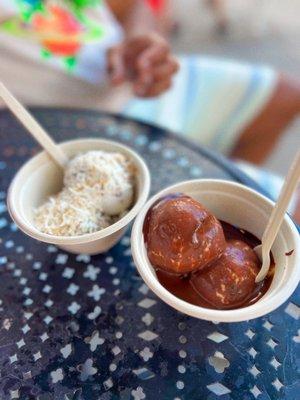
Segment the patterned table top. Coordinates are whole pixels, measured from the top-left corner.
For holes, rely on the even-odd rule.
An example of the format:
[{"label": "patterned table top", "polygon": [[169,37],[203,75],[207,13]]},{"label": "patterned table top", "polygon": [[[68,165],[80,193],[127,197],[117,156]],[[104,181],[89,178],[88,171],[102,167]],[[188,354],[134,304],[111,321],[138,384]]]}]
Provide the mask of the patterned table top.
[{"label": "patterned table top", "polygon": [[[77,400],[151,399],[156,400],[224,400],[277,399],[296,400],[300,398],[299,366],[300,332],[299,328],[300,308],[300,291],[296,292],[282,307],[265,317],[242,323],[218,324],[197,320],[176,312],[150,292],[137,273],[131,258],[129,232],[118,245],[106,254],[92,257],[84,255],[75,256],[66,253],[55,247],[39,243],[23,235],[10,220],[5,205],[6,191],[13,175],[26,159],[38,149],[20,126],[5,110],[0,115],[0,324],[0,399]],[[235,180],[257,188],[255,184],[226,161],[157,128],[121,118],[92,112],[50,109],[34,109],[35,115],[57,140],[86,136],[107,137],[128,144],[143,155],[152,173],[152,187],[153,193],[166,185],[185,179],[200,177],[214,177]]]}]

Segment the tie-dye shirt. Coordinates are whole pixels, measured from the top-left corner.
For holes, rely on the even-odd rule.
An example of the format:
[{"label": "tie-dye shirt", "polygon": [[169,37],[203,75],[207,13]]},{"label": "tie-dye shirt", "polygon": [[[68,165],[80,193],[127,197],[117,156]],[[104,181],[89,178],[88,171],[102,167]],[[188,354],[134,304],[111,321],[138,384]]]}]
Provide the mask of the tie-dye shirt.
[{"label": "tie-dye shirt", "polygon": [[120,41],[123,35],[122,29],[102,0],[76,0],[70,1],[62,0],[58,1],[50,0],[46,1],[34,0],[0,0],[0,39],[3,45],[28,58],[36,59],[41,58],[56,68],[63,68],[71,73],[92,83],[99,83],[104,79],[107,48]]}]

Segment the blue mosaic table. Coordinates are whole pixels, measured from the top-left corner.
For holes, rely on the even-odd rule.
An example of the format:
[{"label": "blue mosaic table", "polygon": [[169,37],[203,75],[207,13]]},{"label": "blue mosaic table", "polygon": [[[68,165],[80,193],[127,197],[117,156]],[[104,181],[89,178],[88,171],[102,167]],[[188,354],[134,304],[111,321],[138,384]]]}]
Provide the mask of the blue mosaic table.
[{"label": "blue mosaic table", "polygon": [[[6,211],[6,191],[13,175],[29,156],[38,150],[35,144],[7,111],[0,111],[0,363],[0,399],[81,400],[147,399],[152,400],[228,400],[275,399],[300,400],[299,371],[300,367],[299,290],[278,310],[262,318],[243,323],[227,324],[216,324],[191,318],[177,312],[162,302],[150,292],[137,273],[131,258],[129,232],[116,247],[106,254],[92,257],[84,255],[74,256],[64,252],[55,247],[36,242],[22,234],[11,221]],[[34,113],[56,140],[87,136],[110,138],[130,145],[144,157],[152,173],[152,192],[156,191],[169,184],[189,178],[214,177],[238,181],[258,189],[254,183],[225,160],[159,129],[117,117],[90,112],[50,109],[33,109]]]}]

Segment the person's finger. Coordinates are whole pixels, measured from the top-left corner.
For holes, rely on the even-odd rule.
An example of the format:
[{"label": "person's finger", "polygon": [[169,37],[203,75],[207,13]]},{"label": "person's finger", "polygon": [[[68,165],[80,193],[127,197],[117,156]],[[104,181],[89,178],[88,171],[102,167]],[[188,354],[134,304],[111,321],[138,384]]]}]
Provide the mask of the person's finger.
[{"label": "person's finger", "polygon": [[137,58],[136,62],[137,68],[140,71],[144,71],[150,69],[152,65],[161,63],[166,59],[169,54],[170,50],[169,46],[166,42],[162,41],[158,41],[150,45],[143,51],[140,54]]},{"label": "person's finger", "polygon": [[169,56],[166,61],[162,64],[158,65],[154,67],[153,68],[151,72],[152,76],[152,79],[154,82],[166,79],[168,77],[170,77],[177,72],[179,68],[179,64],[177,60],[172,56]]},{"label": "person's finger", "polygon": [[108,73],[112,83],[116,85],[124,82],[125,78],[125,68],[123,56],[123,51],[122,46],[117,46],[108,50],[107,55],[107,67]]},{"label": "person's finger", "polygon": [[159,95],[168,90],[171,86],[171,79],[166,79],[148,87],[138,84],[134,86],[134,91],[137,96],[146,98],[149,97],[154,97]]},{"label": "person's finger", "polygon": [[179,68],[179,64],[177,60],[173,56],[169,56],[164,63],[158,65],[153,67],[152,69],[141,74],[135,79],[134,84],[140,87],[144,86],[145,93],[149,87],[154,84],[172,77],[172,75],[176,73]]}]

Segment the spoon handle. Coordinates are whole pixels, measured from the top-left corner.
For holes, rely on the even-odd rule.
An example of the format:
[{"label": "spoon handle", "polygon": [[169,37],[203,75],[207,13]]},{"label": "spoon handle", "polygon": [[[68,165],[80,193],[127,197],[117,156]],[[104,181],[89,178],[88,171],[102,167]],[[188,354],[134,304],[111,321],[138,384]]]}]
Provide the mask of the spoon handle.
[{"label": "spoon handle", "polygon": [[278,199],[274,207],[272,212],[268,223],[263,235],[262,240],[262,245],[264,250],[269,252],[271,248],[276,237],[282,222],[291,199],[294,192],[297,187],[300,177],[300,152],[299,150],[290,168],[286,177]]},{"label": "spoon handle", "polygon": [[0,80],[0,95],[8,107],[11,111],[30,133],[35,139],[44,149],[61,168],[64,168],[68,161],[67,157],[60,148],[55,143],[51,138],[41,126],[10,92]]}]

